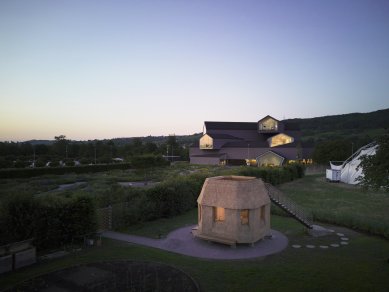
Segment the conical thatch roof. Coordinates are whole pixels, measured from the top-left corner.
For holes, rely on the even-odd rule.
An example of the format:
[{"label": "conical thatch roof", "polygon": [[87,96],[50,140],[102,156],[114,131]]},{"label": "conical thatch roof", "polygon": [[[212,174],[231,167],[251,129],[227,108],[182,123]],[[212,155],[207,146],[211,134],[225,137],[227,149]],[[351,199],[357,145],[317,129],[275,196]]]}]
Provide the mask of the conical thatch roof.
[{"label": "conical thatch roof", "polygon": [[236,176],[220,176],[206,179],[199,197],[197,201],[199,204],[207,206],[215,206],[230,209],[255,209],[271,203],[263,181],[254,177]]}]

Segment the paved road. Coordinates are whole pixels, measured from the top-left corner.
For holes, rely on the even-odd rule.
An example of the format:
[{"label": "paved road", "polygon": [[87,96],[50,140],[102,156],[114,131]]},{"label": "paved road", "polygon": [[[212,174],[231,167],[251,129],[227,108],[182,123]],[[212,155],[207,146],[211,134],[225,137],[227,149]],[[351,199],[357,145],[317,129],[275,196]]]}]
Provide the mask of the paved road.
[{"label": "paved road", "polygon": [[287,237],[275,230],[270,231],[273,235],[271,239],[264,239],[258,242],[252,247],[248,245],[239,245],[235,248],[220,244],[212,243],[193,237],[191,231],[194,226],[189,226],[187,227],[180,228],[172,232],[164,239],[154,239],[110,231],[107,231],[102,234],[104,237],[136,244],[157,248],[176,253],[200,258],[215,259],[243,259],[261,257],[280,252],[287,247],[288,243]]}]

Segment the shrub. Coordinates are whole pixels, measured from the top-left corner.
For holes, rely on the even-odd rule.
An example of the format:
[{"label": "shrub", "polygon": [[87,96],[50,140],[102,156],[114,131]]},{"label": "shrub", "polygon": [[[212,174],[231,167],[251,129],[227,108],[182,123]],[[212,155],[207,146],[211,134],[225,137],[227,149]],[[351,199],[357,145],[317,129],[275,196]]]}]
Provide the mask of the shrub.
[{"label": "shrub", "polygon": [[74,239],[88,233],[95,231],[97,226],[96,213],[94,202],[90,197],[79,195],[68,198],[53,196],[47,196],[37,199],[31,196],[23,195],[11,196],[6,203],[2,206],[3,211],[0,216],[0,220],[2,224],[0,236],[1,243],[4,244],[11,242],[34,238],[34,244],[40,249],[59,247],[64,244],[69,243]]}]

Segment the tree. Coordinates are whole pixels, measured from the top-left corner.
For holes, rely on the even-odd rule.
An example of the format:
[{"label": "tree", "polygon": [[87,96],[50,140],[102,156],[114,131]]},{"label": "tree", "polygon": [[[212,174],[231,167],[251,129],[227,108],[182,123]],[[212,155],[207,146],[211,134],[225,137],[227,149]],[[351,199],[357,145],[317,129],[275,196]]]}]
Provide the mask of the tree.
[{"label": "tree", "polygon": [[386,192],[389,192],[389,133],[377,139],[377,147],[375,155],[365,156],[367,155],[362,156],[360,166],[359,164],[358,168],[362,168],[364,175],[359,178],[360,184],[365,188],[371,188],[376,190],[382,187]]},{"label": "tree", "polygon": [[59,136],[55,136],[54,149],[57,155],[58,155],[62,158],[67,158],[67,145],[69,144],[69,140],[67,140],[65,135],[61,135]]},{"label": "tree", "polygon": [[321,164],[327,164],[331,161],[343,161],[347,159],[351,154],[352,144],[345,140],[331,140],[329,141],[325,141],[318,144],[316,146],[313,153],[313,159],[316,163]]}]

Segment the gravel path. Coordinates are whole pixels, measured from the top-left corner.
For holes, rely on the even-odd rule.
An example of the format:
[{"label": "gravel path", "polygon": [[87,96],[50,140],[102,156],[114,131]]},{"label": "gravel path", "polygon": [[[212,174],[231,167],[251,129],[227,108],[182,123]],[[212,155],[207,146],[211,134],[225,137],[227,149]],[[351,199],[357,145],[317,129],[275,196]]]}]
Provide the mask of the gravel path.
[{"label": "gravel path", "polygon": [[234,248],[221,244],[208,242],[194,237],[191,232],[194,226],[189,226],[187,227],[180,228],[172,232],[164,239],[154,239],[110,231],[107,231],[102,234],[105,237],[113,239],[160,249],[181,254],[200,258],[213,259],[229,259],[245,259],[265,256],[280,252],[288,246],[288,238],[276,230],[271,230],[272,238],[260,240],[253,246],[245,244],[239,244]]}]

